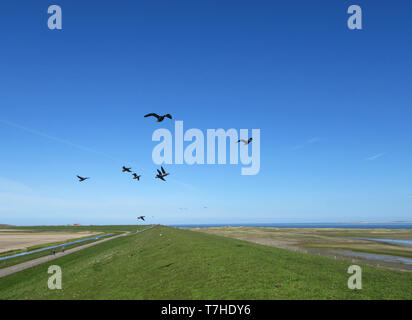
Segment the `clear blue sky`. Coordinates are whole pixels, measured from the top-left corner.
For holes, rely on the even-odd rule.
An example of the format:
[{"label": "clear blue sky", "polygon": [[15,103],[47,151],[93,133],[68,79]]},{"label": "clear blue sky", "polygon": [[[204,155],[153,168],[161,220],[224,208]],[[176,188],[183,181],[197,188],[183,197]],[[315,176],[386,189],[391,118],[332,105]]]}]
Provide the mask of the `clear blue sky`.
[{"label": "clear blue sky", "polygon": [[[19,224],[133,224],[137,215],[149,216],[148,222],[169,224],[188,223],[310,222],[412,220],[412,43],[412,3],[407,1],[204,1],[90,1],[35,1],[3,0],[0,4],[0,223]],[[154,145],[151,136],[156,127],[173,128],[173,121],[165,121],[160,125],[142,116],[148,112],[171,113],[176,120],[183,120],[186,128],[261,129],[261,170],[257,176],[240,176],[241,165],[169,165],[170,179],[165,183],[154,178],[155,170],[151,155]],[[352,31],[347,28],[347,7],[356,3],[363,8],[363,31]],[[63,12],[63,31],[47,29],[47,7],[52,4],[61,5]],[[124,163],[143,175],[138,183],[120,171]],[[93,178],[81,184],[74,177],[78,174]]]}]

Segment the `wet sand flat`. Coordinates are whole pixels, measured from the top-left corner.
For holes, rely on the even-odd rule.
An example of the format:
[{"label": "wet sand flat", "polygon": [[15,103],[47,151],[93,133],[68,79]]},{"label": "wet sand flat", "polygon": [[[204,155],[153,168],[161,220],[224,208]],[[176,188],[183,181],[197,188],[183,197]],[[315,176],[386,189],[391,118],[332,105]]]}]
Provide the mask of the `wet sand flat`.
[{"label": "wet sand flat", "polygon": [[[361,259],[366,263],[385,266],[392,268],[406,270],[412,270],[412,265],[400,262],[405,259],[412,259],[412,246],[404,244],[412,240],[412,229],[349,229],[327,228],[283,228],[261,227],[210,227],[208,228],[191,228],[191,230],[214,234],[252,242],[305,253],[309,253],[337,258],[351,259],[347,254],[340,254],[339,251],[354,252],[353,257],[357,259]],[[383,261],[379,259],[369,259],[371,253],[376,257],[380,255],[386,255],[403,258],[392,261]],[[363,260],[360,253],[366,253]]]}]

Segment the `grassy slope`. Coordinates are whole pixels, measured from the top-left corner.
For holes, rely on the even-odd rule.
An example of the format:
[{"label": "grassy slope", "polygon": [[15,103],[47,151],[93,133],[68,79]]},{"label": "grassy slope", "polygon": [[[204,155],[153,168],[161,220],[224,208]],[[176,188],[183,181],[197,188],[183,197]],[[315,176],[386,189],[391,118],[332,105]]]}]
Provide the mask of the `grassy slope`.
[{"label": "grassy slope", "polygon": [[[218,236],[197,232],[166,227],[158,227],[138,234],[112,240],[53,261],[0,279],[0,299],[363,299],[412,299],[412,274],[392,271],[363,265],[363,289],[355,291],[347,289],[347,269],[350,263],[318,256],[299,253]],[[48,290],[47,285],[47,267],[53,264],[59,265],[63,272],[63,290]],[[274,284],[280,284],[281,288],[276,288]]]}]

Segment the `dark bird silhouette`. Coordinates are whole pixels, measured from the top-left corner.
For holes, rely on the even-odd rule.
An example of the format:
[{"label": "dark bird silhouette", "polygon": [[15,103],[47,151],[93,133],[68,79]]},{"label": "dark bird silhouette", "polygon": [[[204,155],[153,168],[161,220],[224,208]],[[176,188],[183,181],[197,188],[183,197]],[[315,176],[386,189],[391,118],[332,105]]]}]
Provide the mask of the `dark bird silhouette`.
[{"label": "dark bird silhouette", "polygon": [[122,172],[130,172],[131,174],[131,168],[128,168],[124,166],[122,168]]},{"label": "dark bird silhouette", "polygon": [[145,219],[145,216],[140,216],[136,218],[138,219],[136,220],[142,219],[140,220],[145,221],[144,217]]},{"label": "dark bird silhouette", "polygon": [[136,173],[133,173],[133,179],[137,179],[139,182],[141,175],[137,175]]},{"label": "dark bird silhouette", "polygon": [[252,137],[247,140],[247,141],[243,139],[241,139],[236,142],[239,142],[237,143],[242,142],[246,145],[247,145],[254,139]]},{"label": "dark bird silhouette", "polygon": [[163,178],[165,177],[170,174],[168,173],[166,173],[166,172],[162,166],[161,167],[161,172],[158,168],[157,170],[158,174],[154,177],[157,178],[158,178],[164,181],[167,181]]},{"label": "dark bird silhouette", "polygon": [[166,181],[163,176],[158,169],[159,174],[156,175],[155,178],[158,178],[164,181]]},{"label": "dark bird silhouette", "polygon": [[166,176],[170,174],[168,173],[166,173],[166,172],[162,166],[161,165],[161,169],[163,176]]},{"label": "dark bird silhouette", "polygon": [[77,174],[77,178],[79,179],[79,182],[82,182],[90,178],[88,177],[82,177],[78,175]]},{"label": "dark bird silhouette", "polygon": [[159,115],[155,113],[150,113],[148,114],[147,114],[143,117],[148,117],[152,116],[157,118],[157,122],[162,122],[164,119],[166,117],[170,119],[172,119],[172,116],[170,114],[160,115]]}]

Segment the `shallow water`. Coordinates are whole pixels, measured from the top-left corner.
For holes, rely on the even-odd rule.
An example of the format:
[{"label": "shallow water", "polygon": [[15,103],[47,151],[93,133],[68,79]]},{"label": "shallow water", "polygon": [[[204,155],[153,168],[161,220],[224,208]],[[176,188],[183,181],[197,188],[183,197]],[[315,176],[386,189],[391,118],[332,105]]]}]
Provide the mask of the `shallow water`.
[{"label": "shallow water", "polygon": [[408,258],[398,257],[394,256],[377,254],[369,253],[354,252],[341,250],[335,250],[334,253],[340,254],[353,257],[364,258],[368,259],[384,261],[389,262],[398,262],[403,263],[408,265],[412,265],[412,259]]},{"label": "shallow water", "polygon": [[370,240],[374,241],[390,243],[399,244],[405,245],[412,246],[412,240],[402,240],[388,239],[370,238],[358,238],[361,239],[366,240]]}]

